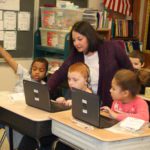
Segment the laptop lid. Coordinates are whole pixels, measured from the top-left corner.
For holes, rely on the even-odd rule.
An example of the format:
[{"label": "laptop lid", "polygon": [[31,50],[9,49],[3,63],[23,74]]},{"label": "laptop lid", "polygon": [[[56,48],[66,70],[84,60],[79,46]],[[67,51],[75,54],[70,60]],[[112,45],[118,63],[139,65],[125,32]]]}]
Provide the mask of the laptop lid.
[{"label": "laptop lid", "polygon": [[99,96],[91,93],[87,93],[87,92],[76,89],[73,89],[72,92],[72,113],[73,117],[80,120],[90,124],[94,126],[99,127],[100,125],[100,101]]},{"label": "laptop lid", "polygon": [[27,105],[41,109],[47,111],[51,112],[55,112],[67,110],[71,108],[72,107],[62,105],[62,104],[57,103],[53,100],[50,99],[50,97],[47,85],[45,84],[43,84],[36,82],[25,80],[23,80],[24,90],[25,96],[25,100]]},{"label": "laptop lid", "polygon": [[110,127],[114,125],[119,122],[117,120],[100,115],[100,107],[101,101],[98,95],[97,95],[76,89],[73,89],[72,92],[72,113],[73,117],[80,120],[92,125],[96,127],[102,128],[106,128]]},{"label": "laptop lid", "polygon": [[46,84],[43,84],[36,82],[25,80],[23,80],[24,91],[26,104],[30,106],[34,107],[48,111],[50,111],[51,110],[50,105],[50,101],[49,92]]}]

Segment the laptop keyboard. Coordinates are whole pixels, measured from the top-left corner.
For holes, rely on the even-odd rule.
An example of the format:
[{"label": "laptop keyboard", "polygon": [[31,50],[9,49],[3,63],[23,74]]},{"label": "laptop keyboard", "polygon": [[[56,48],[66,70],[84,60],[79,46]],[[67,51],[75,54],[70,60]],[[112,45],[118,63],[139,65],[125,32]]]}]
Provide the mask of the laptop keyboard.
[{"label": "laptop keyboard", "polygon": [[51,100],[51,106],[52,104],[51,109],[51,111],[54,112],[62,111],[66,110],[71,109],[71,107],[63,105],[64,104],[56,103],[55,101]]},{"label": "laptop keyboard", "polygon": [[100,128],[107,128],[111,127],[116,124],[118,123],[118,121],[114,119],[113,119],[100,115]]}]

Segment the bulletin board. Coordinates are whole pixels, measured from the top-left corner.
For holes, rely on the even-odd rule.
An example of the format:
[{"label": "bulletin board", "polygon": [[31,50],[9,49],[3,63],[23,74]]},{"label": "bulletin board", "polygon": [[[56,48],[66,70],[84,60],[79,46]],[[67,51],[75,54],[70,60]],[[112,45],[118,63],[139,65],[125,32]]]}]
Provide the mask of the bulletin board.
[{"label": "bulletin board", "polygon": [[[13,29],[13,32],[16,33],[16,42],[15,49],[8,49],[9,52],[13,57],[18,58],[27,58],[32,57],[33,52],[34,48],[34,12],[34,6],[35,0],[0,0],[0,10],[2,13],[2,21],[4,18],[4,12],[6,15],[6,12],[10,13],[12,12],[16,14],[16,29]],[[23,16],[25,14],[29,14],[29,20],[28,27],[24,27],[29,29],[23,29],[23,26],[22,29],[20,29],[17,27],[22,25],[19,25],[18,24],[18,18]],[[12,2],[19,3],[18,5],[12,7],[15,9],[11,8],[11,4],[8,4]],[[0,46],[1,44],[4,48],[4,43],[5,43],[6,46],[6,42],[3,41],[5,40],[4,39],[8,39],[6,38],[2,39],[0,41]],[[5,28],[2,30],[6,33],[8,30]],[[3,8],[3,4],[6,3],[4,6],[6,8]],[[20,21],[20,24],[23,22],[24,21]],[[23,25],[26,23],[25,21]],[[28,18],[28,15],[27,16]]]}]

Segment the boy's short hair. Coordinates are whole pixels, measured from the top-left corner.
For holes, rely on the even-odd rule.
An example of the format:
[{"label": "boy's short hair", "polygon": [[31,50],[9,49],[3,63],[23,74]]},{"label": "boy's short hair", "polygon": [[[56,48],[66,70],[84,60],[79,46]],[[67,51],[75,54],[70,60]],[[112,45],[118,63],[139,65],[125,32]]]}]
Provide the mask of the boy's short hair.
[{"label": "boy's short hair", "polygon": [[133,52],[129,53],[129,57],[134,58],[138,58],[140,60],[141,64],[143,64],[145,60],[144,59],[143,53],[137,50],[133,50]]},{"label": "boy's short hair", "polygon": [[81,62],[77,62],[77,63],[72,64],[69,68],[68,72],[78,72],[82,74],[80,75],[84,75],[83,76],[87,81],[89,84],[90,80],[90,72],[89,68],[86,64]]},{"label": "boy's short hair", "polygon": [[35,62],[39,62],[44,64],[45,66],[45,70],[46,68],[45,73],[45,77],[42,79],[45,81],[47,81],[47,77],[46,77],[48,69],[49,64],[47,60],[45,58],[41,57],[38,57],[34,59],[30,67],[29,73],[31,76],[32,71],[32,67]]},{"label": "boy's short hair", "polygon": [[32,63],[31,66],[31,70],[32,68],[32,67],[35,62],[39,62],[44,64],[46,69],[46,73],[48,70],[48,65],[49,65],[48,61],[44,58],[42,57],[37,57],[39,58],[35,58]]},{"label": "boy's short hair", "polygon": [[119,87],[123,90],[128,90],[131,94],[133,97],[137,95],[139,93],[141,84],[140,81],[140,80],[137,74],[134,72],[130,70],[124,69],[122,69],[118,71],[117,72],[114,76],[114,78],[118,86],[121,86]]}]

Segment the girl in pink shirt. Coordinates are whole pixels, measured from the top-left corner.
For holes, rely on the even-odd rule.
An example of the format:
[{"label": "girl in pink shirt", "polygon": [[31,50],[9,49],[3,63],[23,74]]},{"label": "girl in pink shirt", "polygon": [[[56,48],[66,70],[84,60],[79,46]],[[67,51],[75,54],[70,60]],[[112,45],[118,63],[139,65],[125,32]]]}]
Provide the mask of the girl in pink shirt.
[{"label": "girl in pink shirt", "polygon": [[124,69],[119,71],[114,75],[112,82],[110,91],[113,101],[114,99],[111,109],[110,108],[106,106],[102,107],[103,110],[108,112],[112,118],[117,119],[119,122],[127,117],[132,117],[142,119],[146,121],[149,121],[149,112],[147,103],[140,97],[136,95],[139,93],[140,87],[140,80],[136,74],[132,71]]}]

